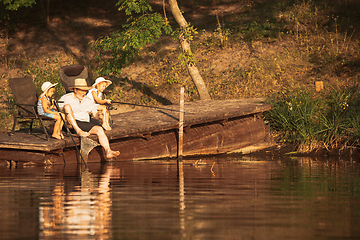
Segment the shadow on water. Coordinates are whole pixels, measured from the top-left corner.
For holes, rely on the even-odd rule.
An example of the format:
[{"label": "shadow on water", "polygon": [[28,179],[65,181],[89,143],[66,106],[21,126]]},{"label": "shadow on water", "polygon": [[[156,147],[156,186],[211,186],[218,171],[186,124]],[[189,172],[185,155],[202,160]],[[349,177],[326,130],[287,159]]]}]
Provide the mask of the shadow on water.
[{"label": "shadow on water", "polygon": [[13,169],[8,169],[5,164],[0,164],[0,186],[1,196],[0,239],[168,239],[335,239],[339,238],[354,239],[360,236],[360,173],[359,163],[346,159],[274,158],[229,155],[196,159],[150,161],[128,161],[103,164],[91,164],[85,169],[78,165],[52,166],[23,166]]}]

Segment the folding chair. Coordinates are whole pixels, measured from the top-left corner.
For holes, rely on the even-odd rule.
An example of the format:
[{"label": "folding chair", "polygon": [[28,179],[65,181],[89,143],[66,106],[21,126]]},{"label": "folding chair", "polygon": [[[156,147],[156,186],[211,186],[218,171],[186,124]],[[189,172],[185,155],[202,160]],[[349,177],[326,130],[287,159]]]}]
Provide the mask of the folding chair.
[{"label": "folding chair", "polygon": [[87,80],[88,86],[92,85],[89,83],[88,75],[88,71],[86,67],[82,65],[72,65],[68,66],[65,66],[60,69],[60,78],[64,89],[66,93],[72,92],[71,91],[69,88],[73,86],[76,78],[82,78]]},{"label": "folding chair", "polygon": [[[9,79],[9,84],[13,94],[15,100],[15,104],[17,108],[17,112],[14,116],[14,121],[12,129],[10,134],[8,135],[12,136],[15,132],[16,125],[19,123],[30,123],[29,134],[33,133],[32,132],[33,123],[35,119],[39,120],[48,141],[50,138],[46,128],[43,121],[54,121],[54,119],[42,115],[38,115],[37,110],[37,103],[38,99],[37,97],[35,85],[31,77],[25,77],[23,78],[13,78]],[[20,121],[17,119],[21,119]]]}]

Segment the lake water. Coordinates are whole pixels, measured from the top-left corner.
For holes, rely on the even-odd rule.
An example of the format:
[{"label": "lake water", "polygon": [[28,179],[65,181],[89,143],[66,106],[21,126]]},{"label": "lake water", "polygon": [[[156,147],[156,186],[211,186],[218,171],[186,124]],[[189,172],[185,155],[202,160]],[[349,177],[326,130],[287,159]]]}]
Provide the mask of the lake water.
[{"label": "lake water", "polygon": [[90,164],[85,170],[79,165],[51,166],[21,166],[11,169],[4,163],[0,163],[0,239],[207,239],[328,239],[360,239],[360,166],[358,162],[348,159],[277,158],[237,156],[225,156],[183,160],[181,164],[177,164],[176,160],[165,161],[129,161],[104,164]]}]

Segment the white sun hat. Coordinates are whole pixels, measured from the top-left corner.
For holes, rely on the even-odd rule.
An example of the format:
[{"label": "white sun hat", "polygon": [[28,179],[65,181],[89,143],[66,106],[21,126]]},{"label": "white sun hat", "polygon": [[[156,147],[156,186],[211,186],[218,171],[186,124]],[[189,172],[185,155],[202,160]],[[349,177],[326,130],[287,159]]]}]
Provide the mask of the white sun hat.
[{"label": "white sun hat", "polygon": [[95,88],[97,84],[104,82],[108,83],[107,84],[106,88],[113,83],[112,82],[112,81],[106,79],[102,77],[100,77],[96,79],[94,84],[91,86]]},{"label": "white sun hat", "polygon": [[43,92],[40,96],[39,98],[43,97],[49,89],[57,85],[58,83],[53,84],[49,82],[44,82],[41,87],[41,89]]}]

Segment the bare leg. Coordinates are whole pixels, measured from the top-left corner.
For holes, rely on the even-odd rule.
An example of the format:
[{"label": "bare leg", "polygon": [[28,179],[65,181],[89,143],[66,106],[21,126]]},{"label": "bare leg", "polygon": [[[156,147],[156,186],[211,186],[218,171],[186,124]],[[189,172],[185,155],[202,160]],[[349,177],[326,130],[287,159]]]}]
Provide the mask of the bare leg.
[{"label": "bare leg", "polygon": [[107,125],[103,126],[105,129],[106,130],[112,130],[111,126],[110,128],[109,119],[109,114],[110,114],[108,110],[107,109],[108,108],[104,108],[107,110],[105,110],[104,115],[104,121],[106,124]]},{"label": "bare leg", "polygon": [[56,121],[55,120],[54,128],[52,136],[53,137],[57,139],[62,139],[61,136],[61,125],[62,121],[60,117],[60,115],[56,114],[54,114],[54,118]]},{"label": "bare leg", "polygon": [[60,122],[59,133],[62,139],[64,139],[64,135],[61,133],[61,129],[63,128],[64,123],[63,119],[65,119],[65,115],[62,113],[58,113],[61,114],[62,117],[58,116],[60,117]]},{"label": "bare leg", "polygon": [[111,150],[109,143],[109,141],[102,127],[98,126],[94,126],[89,132],[91,134],[95,134],[98,136],[100,145],[103,147],[106,153],[106,158],[111,158],[116,157],[121,154],[120,153],[119,151],[115,151]]},{"label": "bare leg", "polygon": [[104,129],[108,131],[112,129],[111,128],[109,124],[109,112],[106,107],[105,105],[98,105],[98,111],[99,109],[102,113],[101,115],[102,121],[102,125]]},{"label": "bare leg", "polygon": [[67,113],[67,119],[74,129],[79,136],[86,137],[90,135],[90,133],[86,132],[85,132],[79,128],[74,117],[72,109],[70,105],[65,105],[64,108],[65,113]]}]

